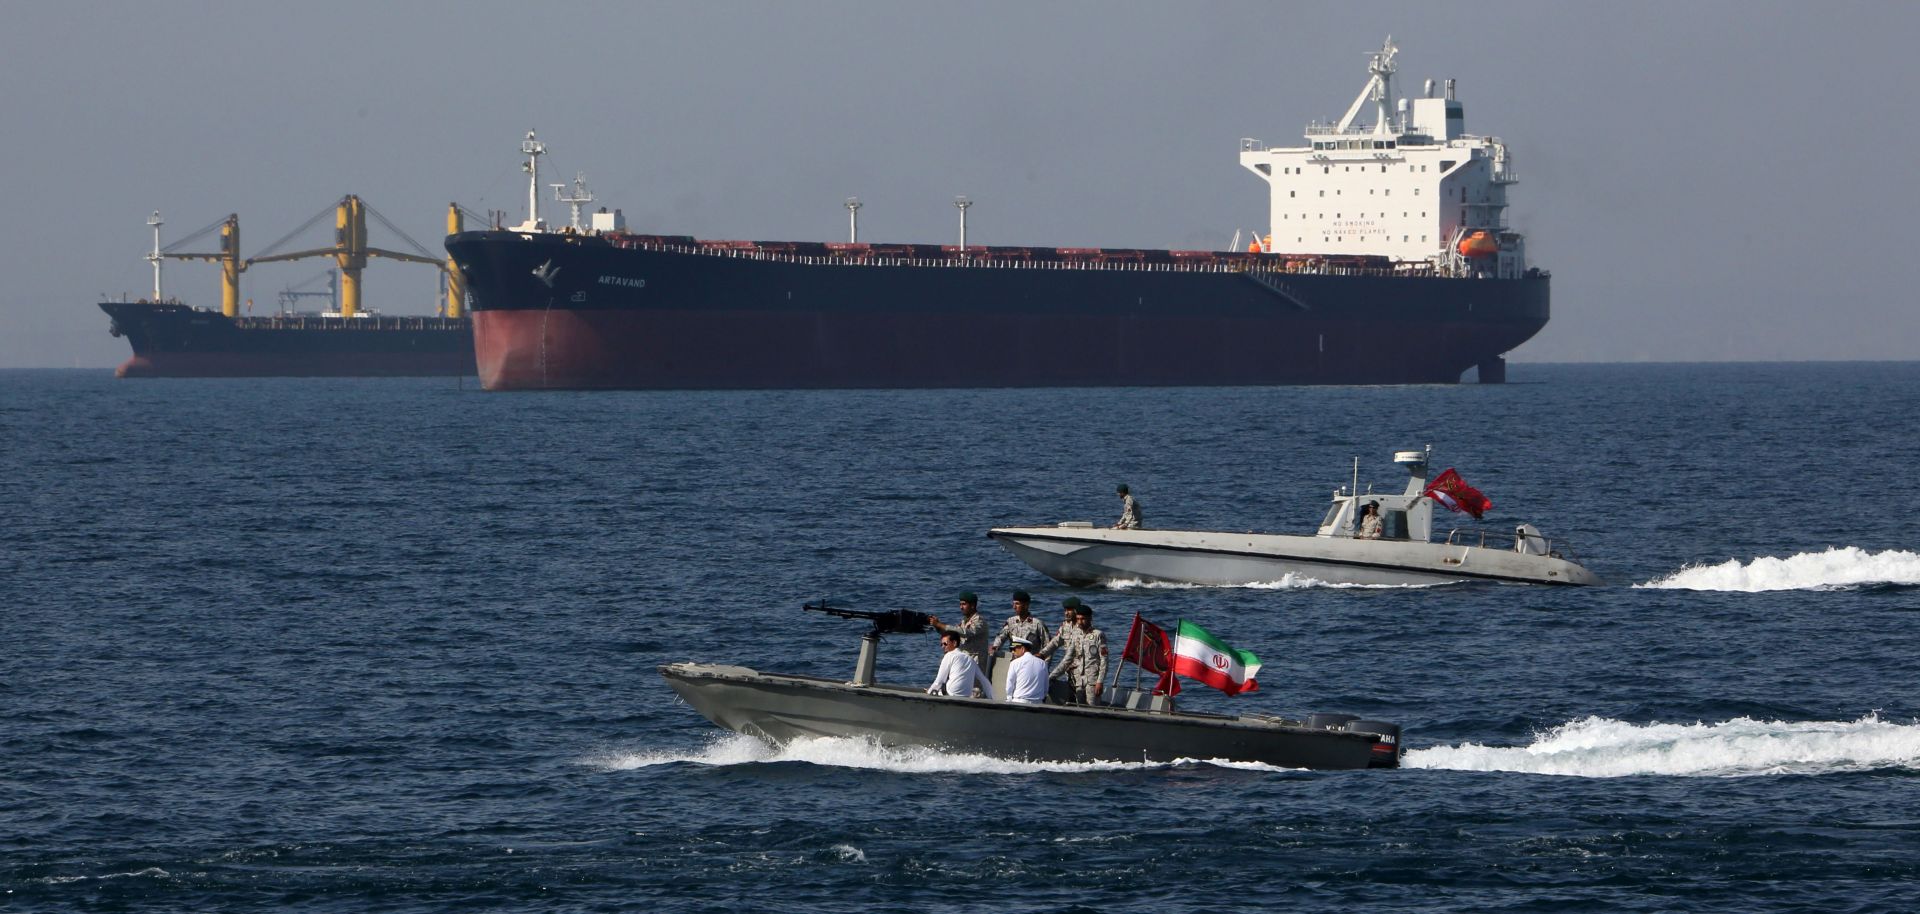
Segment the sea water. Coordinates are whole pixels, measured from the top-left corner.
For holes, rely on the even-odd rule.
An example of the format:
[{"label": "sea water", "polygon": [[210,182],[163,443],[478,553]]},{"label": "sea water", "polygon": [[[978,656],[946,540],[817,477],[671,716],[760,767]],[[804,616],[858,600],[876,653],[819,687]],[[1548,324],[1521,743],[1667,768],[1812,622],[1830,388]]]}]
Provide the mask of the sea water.
[{"label": "sea water", "polygon": [[[805,911],[1122,910],[1903,911],[1920,905],[1920,543],[1913,517],[1920,364],[1514,366],[1508,386],[1316,388],[486,394],[452,380],[116,380],[96,372],[0,372],[0,911]],[[1186,617],[1264,660],[1258,692],[1231,699],[1190,687],[1184,705],[1209,711],[1345,711],[1405,724],[1408,750],[1400,771],[1310,772],[1207,760],[1034,764],[833,739],[775,748],[713,727],[674,697],[654,668],[691,659],[834,677],[851,673],[860,625],[800,612],[810,599],[953,614],[956,592],[975,589],[995,619],[1018,587],[1051,625],[1065,595],[1087,599],[1116,648],[1134,612],[1168,625]],[[1583,590],[1482,584],[1354,589],[1297,577],[1239,589],[1137,585],[1071,591],[1039,576],[983,536],[991,525],[1113,520],[1120,481],[1141,497],[1149,527],[1309,532],[1359,456],[1362,488],[1402,489],[1390,451],[1426,446],[1494,501],[1490,528],[1533,522],[1608,582]],[[938,646],[919,635],[883,643],[882,679],[930,682]]]}]

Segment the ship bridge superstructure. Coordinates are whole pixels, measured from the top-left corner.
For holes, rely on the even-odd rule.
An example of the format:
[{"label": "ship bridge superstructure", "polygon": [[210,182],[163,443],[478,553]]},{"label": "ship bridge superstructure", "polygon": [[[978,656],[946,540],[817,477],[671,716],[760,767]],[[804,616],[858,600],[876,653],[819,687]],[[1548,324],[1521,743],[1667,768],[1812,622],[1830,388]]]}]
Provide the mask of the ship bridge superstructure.
[{"label": "ship bridge superstructure", "polygon": [[[1512,278],[1527,271],[1523,238],[1506,223],[1507,189],[1517,181],[1510,152],[1499,138],[1466,133],[1463,107],[1449,78],[1441,95],[1430,78],[1419,98],[1394,98],[1397,49],[1390,39],[1369,56],[1369,80],[1339,122],[1308,124],[1302,147],[1270,147],[1255,138],[1241,140],[1240,163],[1270,184],[1270,219],[1267,234],[1254,240],[1258,250],[1317,256],[1372,256],[1406,264],[1423,263],[1444,274]],[[1371,107],[1372,123],[1359,123],[1362,113]]]}]

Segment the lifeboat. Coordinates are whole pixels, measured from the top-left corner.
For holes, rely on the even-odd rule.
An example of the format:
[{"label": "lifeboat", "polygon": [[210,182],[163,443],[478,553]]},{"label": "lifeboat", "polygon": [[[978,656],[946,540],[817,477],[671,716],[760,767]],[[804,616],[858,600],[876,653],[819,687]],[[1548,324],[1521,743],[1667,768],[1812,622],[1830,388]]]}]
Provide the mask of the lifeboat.
[{"label": "lifeboat", "polygon": [[1458,251],[1462,256],[1470,258],[1481,258],[1494,256],[1499,250],[1499,244],[1496,238],[1486,231],[1476,231],[1461,239],[1458,245]]}]

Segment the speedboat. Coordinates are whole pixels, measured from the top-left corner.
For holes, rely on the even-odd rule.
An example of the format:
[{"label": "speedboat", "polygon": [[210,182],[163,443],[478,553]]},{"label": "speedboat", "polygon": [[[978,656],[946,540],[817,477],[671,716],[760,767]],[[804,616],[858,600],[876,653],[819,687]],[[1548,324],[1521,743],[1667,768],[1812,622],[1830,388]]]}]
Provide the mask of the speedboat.
[{"label": "speedboat", "polygon": [[1401,734],[1399,726],[1345,714],[1313,714],[1300,721],[1255,714],[1225,715],[1176,710],[1173,697],[1139,689],[1116,689],[1106,705],[1079,706],[932,695],[920,688],[874,682],[878,644],[883,634],[924,632],[928,617],[911,611],[871,612],[808,606],[837,616],[872,619],[850,680],[768,673],[734,665],[687,662],[665,664],[658,670],[686,703],[716,725],[778,745],[805,738],[865,738],[890,748],[926,748],[1029,761],[1168,762],[1182,760],[1256,762],[1290,768],[1323,769],[1394,768],[1400,764]]},{"label": "speedboat", "polygon": [[[1052,526],[994,528],[986,534],[1041,573],[1072,587],[1135,582],[1230,586],[1297,581],[1358,585],[1424,585],[1468,581],[1571,585],[1598,585],[1601,579],[1574,560],[1569,543],[1548,539],[1530,524],[1520,523],[1509,532],[1475,527],[1455,528],[1436,538],[1433,523],[1434,504],[1458,504],[1446,480],[1459,480],[1451,471],[1429,483],[1430,450],[1396,451],[1393,460],[1411,475],[1405,490],[1399,495],[1359,493],[1357,460],[1353,487],[1336,489],[1329,510],[1314,535],[1096,528],[1089,522],[1067,522]],[[1363,537],[1360,516],[1372,504],[1381,518],[1377,537]],[[1474,499],[1483,497],[1459,483]]]}]

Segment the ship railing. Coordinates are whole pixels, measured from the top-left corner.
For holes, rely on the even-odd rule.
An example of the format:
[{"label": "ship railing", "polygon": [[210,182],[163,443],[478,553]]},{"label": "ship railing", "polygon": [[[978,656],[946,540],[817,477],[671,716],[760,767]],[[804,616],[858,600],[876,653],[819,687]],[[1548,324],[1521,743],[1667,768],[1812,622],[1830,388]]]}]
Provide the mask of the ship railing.
[{"label": "ship railing", "polygon": [[[1272,255],[1274,260],[1231,260],[1227,262],[1069,260],[1065,259],[1010,260],[981,255],[957,255],[941,258],[799,254],[738,248],[715,248],[648,242],[616,242],[624,249],[802,265],[901,266],[940,268],[970,268],[1200,273],[1240,273],[1252,271],[1306,275],[1421,277],[1441,276],[1426,262],[1401,262],[1370,266],[1325,262],[1302,256]],[[1235,252],[1224,252],[1225,256],[1233,257]]]},{"label": "ship railing", "polygon": [[[1371,136],[1375,134],[1375,126],[1370,124],[1362,125],[1351,125],[1343,130],[1336,125],[1317,123],[1311,123],[1305,128],[1304,135],[1309,136]],[[1398,132],[1390,131],[1382,135],[1398,137]]]},{"label": "ship railing", "polygon": [[466,319],[424,315],[403,315],[347,318],[292,314],[277,314],[262,316],[243,316],[233,319],[236,326],[253,329],[361,331],[374,330],[457,330],[466,327]]},{"label": "ship railing", "polygon": [[[1496,549],[1506,551],[1520,551],[1519,544],[1523,535],[1517,532],[1509,532],[1478,527],[1450,529],[1445,541],[1445,545]],[[1523,537],[1529,542],[1528,554],[1541,554],[1571,562],[1575,561],[1572,544],[1565,540],[1557,540],[1535,533]]]}]

